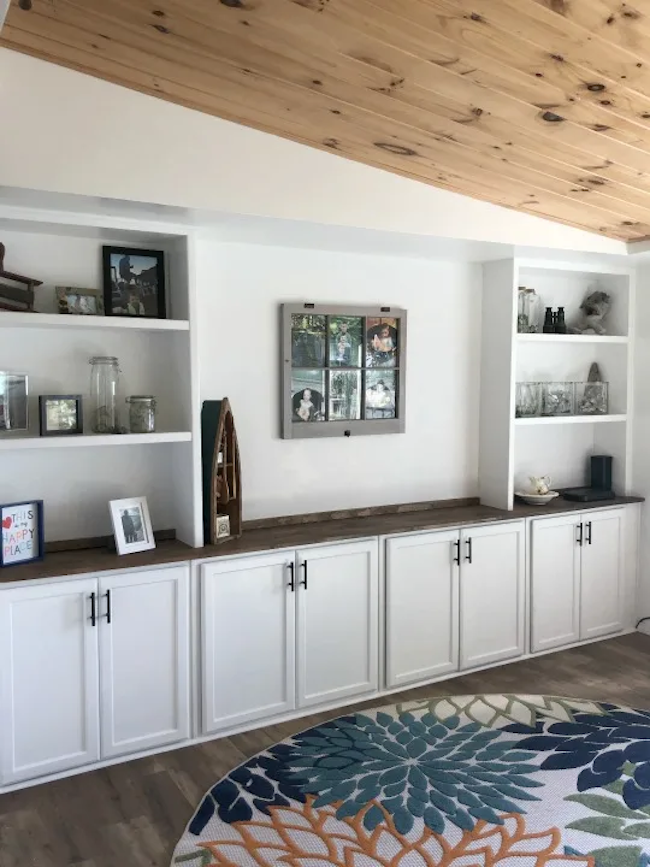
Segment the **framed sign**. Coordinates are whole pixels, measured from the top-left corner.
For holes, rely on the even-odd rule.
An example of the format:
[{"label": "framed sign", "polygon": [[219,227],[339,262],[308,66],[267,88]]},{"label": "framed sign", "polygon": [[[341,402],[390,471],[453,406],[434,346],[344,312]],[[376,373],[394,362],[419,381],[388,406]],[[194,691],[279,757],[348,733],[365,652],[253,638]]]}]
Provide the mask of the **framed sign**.
[{"label": "framed sign", "polygon": [[43,559],[44,545],[43,500],[32,501],[9,504],[0,506],[0,521],[2,529],[2,542],[0,552],[0,568],[39,560]]},{"label": "framed sign", "polygon": [[282,305],[282,437],[286,439],[375,434],[403,433],[405,428],[406,311],[400,308],[328,306],[305,303]]}]

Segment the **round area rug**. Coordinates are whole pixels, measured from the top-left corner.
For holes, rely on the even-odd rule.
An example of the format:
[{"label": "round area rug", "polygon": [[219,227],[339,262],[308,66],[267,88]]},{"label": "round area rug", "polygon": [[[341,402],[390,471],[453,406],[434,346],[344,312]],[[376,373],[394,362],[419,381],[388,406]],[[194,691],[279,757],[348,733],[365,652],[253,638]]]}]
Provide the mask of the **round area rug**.
[{"label": "round area rug", "polygon": [[361,713],[351,713],[303,732],[260,753],[219,781],[204,797],[174,853],[172,867],[269,867],[288,864],[297,867],[474,867],[574,867],[650,867],[650,713],[606,703],[555,697],[504,694],[460,696],[408,702]]}]

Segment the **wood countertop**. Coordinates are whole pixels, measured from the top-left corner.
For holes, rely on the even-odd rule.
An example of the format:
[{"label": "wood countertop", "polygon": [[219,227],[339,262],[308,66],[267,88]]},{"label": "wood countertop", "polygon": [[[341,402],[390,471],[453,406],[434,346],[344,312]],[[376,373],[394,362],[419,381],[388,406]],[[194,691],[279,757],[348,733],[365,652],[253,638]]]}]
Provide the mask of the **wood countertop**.
[{"label": "wood countertop", "polygon": [[295,516],[251,522],[240,538],[229,540],[219,545],[194,548],[179,541],[164,541],[151,551],[121,556],[106,548],[67,551],[46,554],[44,561],[0,569],[0,584],[10,584],[25,580],[104,572],[113,570],[150,568],[158,565],[289,548],[378,536],[500,522],[601,508],[613,507],[644,502],[644,497],[623,496],[590,504],[570,502],[559,498],[542,507],[517,503],[511,512],[480,505],[476,500],[465,500],[361,510],[355,512],[331,513],[326,519],[315,516]]}]

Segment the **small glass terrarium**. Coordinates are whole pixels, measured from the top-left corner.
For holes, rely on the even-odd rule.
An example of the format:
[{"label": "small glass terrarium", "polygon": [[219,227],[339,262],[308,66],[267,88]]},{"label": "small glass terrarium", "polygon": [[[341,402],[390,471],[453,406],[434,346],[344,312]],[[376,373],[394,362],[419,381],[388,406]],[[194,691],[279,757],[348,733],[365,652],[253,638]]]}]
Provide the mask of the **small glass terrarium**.
[{"label": "small glass terrarium", "polygon": [[608,398],[608,382],[577,382],[575,385],[575,401],[577,414],[582,415],[606,415],[609,409]]},{"label": "small glass terrarium", "polygon": [[516,384],[516,404],[515,413],[517,418],[527,418],[540,416],[541,412],[541,383],[535,382],[521,382]]},{"label": "small glass terrarium", "polygon": [[569,416],[574,414],[575,401],[574,398],[574,383],[570,382],[547,382],[542,384],[542,416]]}]

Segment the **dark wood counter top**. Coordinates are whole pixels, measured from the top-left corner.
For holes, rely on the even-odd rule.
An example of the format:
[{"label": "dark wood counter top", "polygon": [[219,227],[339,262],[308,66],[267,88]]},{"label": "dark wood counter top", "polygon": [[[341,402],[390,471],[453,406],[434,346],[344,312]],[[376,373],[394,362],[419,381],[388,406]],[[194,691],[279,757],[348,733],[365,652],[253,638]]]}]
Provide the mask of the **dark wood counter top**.
[{"label": "dark wood counter top", "polygon": [[121,556],[105,548],[49,553],[42,562],[0,569],[0,585],[26,580],[102,572],[123,569],[148,568],[171,563],[289,548],[369,537],[510,521],[530,517],[540,517],[561,513],[619,506],[644,502],[642,497],[626,496],[591,504],[571,502],[558,498],[542,508],[517,502],[511,512],[480,505],[477,501],[447,501],[438,506],[434,503],[393,507],[393,511],[371,509],[331,514],[347,516],[317,520],[315,516],[296,516],[252,522],[239,539],[233,539],[216,546],[193,548],[178,541],[164,541],[155,550]]}]

